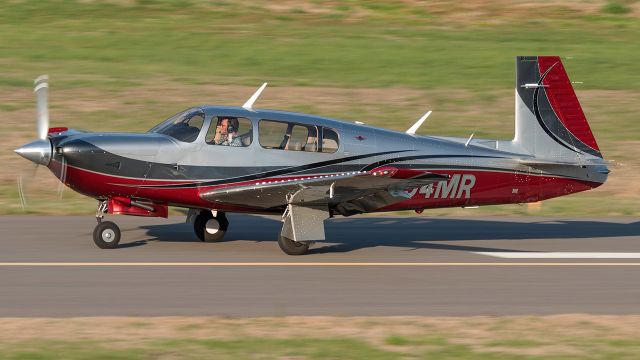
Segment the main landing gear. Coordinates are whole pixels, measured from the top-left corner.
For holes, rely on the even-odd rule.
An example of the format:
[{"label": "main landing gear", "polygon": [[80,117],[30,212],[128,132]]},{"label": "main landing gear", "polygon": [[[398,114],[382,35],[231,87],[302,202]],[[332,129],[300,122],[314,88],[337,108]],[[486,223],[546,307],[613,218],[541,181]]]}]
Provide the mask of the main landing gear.
[{"label": "main landing gear", "polygon": [[290,255],[304,255],[308,252],[310,245],[314,242],[310,241],[295,241],[279,233],[278,240],[278,244],[280,248],[285,254]]},{"label": "main landing gear", "polygon": [[121,237],[120,229],[116,224],[110,221],[102,221],[104,214],[107,209],[107,202],[102,200],[99,204],[96,216],[98,223],[93,232],[93,239],[95,244],[102,249],[112,249],[117,247]]},{"label": "main landing gear", "polygon": [[326,207],[306,207],[295,205],[289,203],[282,217],[283,224],[278,239],[278,244],[281,250],[288,255],[303,255],[308,253],[309,247],[317,241],[325,240],[324,226],[323,221],[329,217],[329,213]]},{"label": "main landing gear", "polygon": [[216,211],[202,210],[195,218],[193,223],[194,225],[194,231],[197,237],[204,242],[217,242],[222,241],[228,228],[229,223],[224,212]]}]

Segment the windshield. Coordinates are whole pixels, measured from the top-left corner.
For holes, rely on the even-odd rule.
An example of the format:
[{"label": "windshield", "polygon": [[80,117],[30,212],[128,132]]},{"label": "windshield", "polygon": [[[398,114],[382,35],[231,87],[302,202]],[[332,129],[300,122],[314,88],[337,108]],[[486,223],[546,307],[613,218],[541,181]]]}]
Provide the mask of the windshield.
[{"label": "windshield", "polygon": [[203,126],[205,115],[201,109],[197,108],[191,108],[175,115],[166,120],[149,130],[149,132],[163,134],[170,136],[180,141],[187,142],[193,142],[198,136]]}]

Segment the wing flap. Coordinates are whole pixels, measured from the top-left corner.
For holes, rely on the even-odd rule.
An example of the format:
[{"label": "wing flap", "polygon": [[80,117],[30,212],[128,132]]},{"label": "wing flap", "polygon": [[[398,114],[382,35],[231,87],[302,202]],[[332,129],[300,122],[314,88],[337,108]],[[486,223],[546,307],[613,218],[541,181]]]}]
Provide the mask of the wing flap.
[{"label": "wing flap", "polygon": [[215,203],[239,205],[248,205],[266,209],[285,205],[289,203],[306,204],[310,206],[316,204],[337,204],[362,199],[380,192],[387,193],[383,197],[385,203],[403,200],[402,192],[404,189],[418,187],[449,178],[448,176],[430,173],[422,170],[416,170],[398,169],[390,167],[381,167],[370,171],[352,172],[306,176],[302,175],[295,177],[265,179],[249,184],[232,185],[205,191],[201,195],[202,199]]}]

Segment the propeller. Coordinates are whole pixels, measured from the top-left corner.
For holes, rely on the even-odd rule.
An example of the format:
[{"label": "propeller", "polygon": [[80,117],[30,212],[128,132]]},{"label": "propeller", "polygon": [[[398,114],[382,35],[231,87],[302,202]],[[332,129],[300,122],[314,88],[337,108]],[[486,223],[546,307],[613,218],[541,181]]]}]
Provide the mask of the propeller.
[{"label": "propeller", "polygon": [[36,107],[37,113],[36,118],[38,139],[46,141],[49,127],[48,95],[48,75],[42,75],[34,80],[34,92],[36,95]]},{"label": "propeller", "polygon": [[64,189],[65,189],[67,171],[66,160],[66,159],[63,155],[61,158],[61,163],[60,174],[59,179],[60,181],[58,185],[58,189],[57,191],[59,200],[60,199],[62,199]]},{"label": "propeller", "polygon": [[[34,80],[34,91],[36,99],[36,122],[37,140],[20,147],[14,151],[21,156],[35,163],[35,167],[31,171],[27,171],[18,177],[18,191],[22,208],[25,209],[27,205],[25,193],[29,183],[35,176],[37,168],[41,165],[48,165],[52,157],[52,145],[49,139],[47,138],[49,129],[48,92],[49,88],[47,75],[42,75]],[[61,172],[61,179],[66,178],[66,162],[63,161]],[[62,189],[58,189],[59,197],[62,193]]]},{"label": "propeller", "polygon": [[36,165],[28,169],[24,170],[22,174],[18,176],[17,182],[20,201],[22,209],[25,210],[27,206],[27,202],[26,195],[28,186],[33,178],[35,178],[36,173],[39,166],[37,163]]}]

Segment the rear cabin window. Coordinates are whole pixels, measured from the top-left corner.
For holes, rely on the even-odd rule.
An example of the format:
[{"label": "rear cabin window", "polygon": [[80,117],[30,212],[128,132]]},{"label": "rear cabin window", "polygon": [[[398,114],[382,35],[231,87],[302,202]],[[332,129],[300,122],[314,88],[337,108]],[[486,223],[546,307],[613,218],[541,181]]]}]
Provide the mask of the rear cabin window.
[{"label": "rear cabin window", "polygon": [[260,120],[259,125],[259,140],[262,147],[269,149],[275,149],[295,151],[302,151],[313,152],[317,151],[317,129],[315,126],[268,120]]},{"label": "rear cabin window", "polygon": [[323,128],[322,135],[322,152],[327,153],[333,153],[337,151],[339,146],[339,141],[337,132],[335,130],[327,128]]},{"label": "rear cabin window", "polygon": [[[312,125],[301,124],[270,120],[260,120],[259,125],[259,141],[261,146],[268,149],[275,149],[293,151],[320,152],[332,153],[337,151],[338,147],[338,136],[335,130]],[[319,142],[319,140],[324,132],[325,138]]]},{"label": "rear cabin window", "polygon": [[252,142],[253,134],[251,121],[249,119],[240,117],[219,116],[212,118],[205,140],[207,144],[224,146],[239,147],[248,147]]}]

